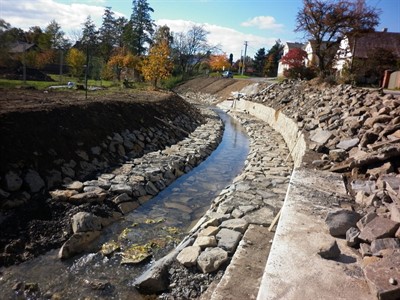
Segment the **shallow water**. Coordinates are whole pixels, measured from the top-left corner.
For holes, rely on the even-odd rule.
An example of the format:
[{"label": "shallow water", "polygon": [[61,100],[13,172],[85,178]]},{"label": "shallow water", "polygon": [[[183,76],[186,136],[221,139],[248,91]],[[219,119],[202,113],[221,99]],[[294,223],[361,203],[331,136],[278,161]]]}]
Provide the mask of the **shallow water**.
[{"label": "shallow water", "polygon": [[[213,199],[241,172],[248,153],[249,141],[244,129],[224,112],[217,111],[225,125],[225,129],[222,141],[218,147],[205,161],[188,173],[182,176],[155,197],[128,215],[121,221],[103,230],[101,238],[93,247],[92,252],[81,255],[61,262],[57,257],[58,249],[51,251],[44,255],[33,260],[13,267],[0,269],[0,299],[26,299],[25,295],[13,292],[11,288],[18,282],[37,283],[40,291],[30,293],[30,299],[46,299],[46,295],[58,299],[144,299],[133,287],[134,280],[156,260],[166,254],[175,247],[186,234],[189,229],[201,218],[210,205]],[[138,264],[121,264],[124,251],[133,245],[148,246],[152,255],[146,260]],[[120,248],[109,256],[104,256],[98,252],[102,244],[112,242],[118,244]]]}]

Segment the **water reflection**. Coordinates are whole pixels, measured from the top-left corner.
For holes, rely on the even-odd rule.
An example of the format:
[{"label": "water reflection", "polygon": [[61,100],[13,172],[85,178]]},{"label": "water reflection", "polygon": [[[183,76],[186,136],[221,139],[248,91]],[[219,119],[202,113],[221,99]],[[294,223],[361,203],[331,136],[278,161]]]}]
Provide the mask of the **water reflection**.
[{"label": "water reflection", "polygon": [[[57,295],[62,299],[83,299],[87,296],[98,299],[142,299],[132,286],[134,279],[146,269],[153,261],[169,252],[185,235],[187,231],[204,213],[209,207],[212,201],[241,171],[248,153],[248,138],[242,127],[222,111],[217,111],[225,125],[224,135],[221,143],[208,159],[190,172],[182,176],[155,197],[130,214],[122,221],[107,228],[97,244],[93,246],[93,253],[86,254],[64,261],[58,259],[56,250],[26,263],[6,269],[0,275],[0,289],[6,293],[2,295],[7,299],[24,299],[23,295],[11,294],[11,287],[17,282],[38,282],[42,294]],[[123,256],[122,250],[137,245],[150,245],[153,256],[142,263],[137,265],[121,264]],[[120,248],[113,255],[105,256],[97,252],[103,243],[118,243]]]}]

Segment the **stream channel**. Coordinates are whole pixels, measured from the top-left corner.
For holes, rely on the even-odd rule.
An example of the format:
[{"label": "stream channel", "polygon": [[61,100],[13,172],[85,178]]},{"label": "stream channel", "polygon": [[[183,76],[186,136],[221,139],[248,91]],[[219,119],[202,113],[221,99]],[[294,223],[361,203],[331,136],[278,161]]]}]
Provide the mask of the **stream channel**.
[{"label": "stream channel", "polygon": [[[121,220],[103,230],[102,235],[89,252],[63,261],[57,258],[59,249],[53,250],[30,261],[12,267],[0,269],[0,299],[150,299],[140,295],[133,286],[134,280],[147,269],[156,260],[170,252],[186,235],[189,229],[204,215],[211,203],[225,187],[227,187],[242,170],[249,151],[249,139],[243,127],[224,112],[220,110],[216,111],[225,124],[223,138],[219,146],[205,161],[188,173],[183,175],[156,196],[126,216]],[[118,251],[111,256],[104,256],[98,251],[104,243],[109,243],[116,241],[126,246],[152,244],[152,257],[139,264],[121,264],[121,256]],[[32,284],[31,291],[28,297],[21,291],[13,291],[13,287],[23,282],[27,285]]]}]

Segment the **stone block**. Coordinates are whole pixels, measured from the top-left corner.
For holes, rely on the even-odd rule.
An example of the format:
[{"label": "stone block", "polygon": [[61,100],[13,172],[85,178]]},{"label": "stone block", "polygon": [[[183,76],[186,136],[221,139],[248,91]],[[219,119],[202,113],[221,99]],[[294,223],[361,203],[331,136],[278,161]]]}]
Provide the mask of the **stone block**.
[{"label": "stone block", "polygon": [[378,261],[374,263],[367,265],[364,269],[364,273],[367,281],[370,287],[371,292],[375,295],[381,300],[391,300],[400,299],[400,252],[394,252],[392,255],[385,257]]},{"label": "stone block", "polygon": [[395,234],[400,225],[400,223],[395,222],[389,219],[381,217],[376,217],[365,226],[361,231],[359,237],[362,240],[370,243],[374,240],[389,237],[394,237]]},{"label": "stone block", "polygon": [[227,220],[221,223],[220,227],[223,228],[231,229],[239,232],[243,234],[246,230],[247,229],[249,224],[246,220],[242,219],[229,219],[231,220]]},{"label": "stone block", "polygon": [[197,264],[200,270],[204,273],[210,273],[218,270],[222,265],[224,263],[228,260],[228,252],[218,247],[211,249],[207,251],[203,251],[199,256],[197,260]]},{"label": "stone block", "polygon": [[345,236],[348,229],[352,227],[355,227],[357,223],[362,216],[356,212],[349,210],[341,209],[328,212],[325,222],[328,227],[329,233],[333,236]]},{"label": "stone block", "polygon": [[399,249],[400,251],[400,240],[397,238],[382,238],[384,239],[379,239],[372,241],[371,246],[371,251],[374,256],[381,256],[384,250],[393,249]]},{"label": "stone block", "polygon": [[197,259],[200,254],[201,250],[202,249],[198,246],[193,246],[195,245],[184,248],[178,255],[177,258],[178,262],[185,266],[186,267],[190,267],[196,265]]},{"label": "stone block", "polygon": [[218,247],[219,247],[229,252],[229,253],[233,253],[236,249],[236,248],[242,237],[241,233],[236,231],[224,228],[223,228],[217,233],[216,237],[218,241]]}]

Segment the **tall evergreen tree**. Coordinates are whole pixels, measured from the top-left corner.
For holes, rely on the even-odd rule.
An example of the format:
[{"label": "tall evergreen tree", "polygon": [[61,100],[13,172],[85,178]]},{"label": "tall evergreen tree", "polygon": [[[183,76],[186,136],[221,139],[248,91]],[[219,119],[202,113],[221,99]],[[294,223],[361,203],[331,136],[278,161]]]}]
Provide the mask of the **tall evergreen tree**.
[{"label": "tall evergreen tree", "polygon": [[107,61],[109,58],[113,49],[117,42],[118,34],[118,30],[115,17],[114,19],[114,12],[112,12],[111,7],[106,7],[104,11],[102,25],[99,30],[100,44],[100,51],[103,58]]},{"label": "tall evergreen tree", "polygon": [[265,48],[260,48],[255,55],[254,60],[254,68],[256,72],[257,75],[262,76],[264,75],[264,71],[266,59],[266,55]]},{"label": "tall evergreen tree", "polygon": [[148,5],[147,0],[133,0],[133,10],[129,24],[130,28],[125,32],[128,39],[128,46],[134,55],[141,55],[145,53],[146,49],[145,45],[146,43],[151,44],[151,37],[154,32],[154,23],[151,18],[150,13],[155,11]]},{"label": "tall evergreen tree", "polygon": [[281,58],[283,54],[283,50],[284,46],[282,45],[280,40],[277,40],[275,43],[267,53],[266,57],[265,70],[265,75],[269,77],[275,77],[277,76],[279,61]]},{"label": "tall evergreen tree", "polygon": [[94,46],[98,44],[98,33],[96,29],[96,27],[93,21],[89,15],[86,20],[83,24],[82,35],[81,43],[86,47],[86,46],[90,48],[90,49],[94,49],[96,47]]}]

